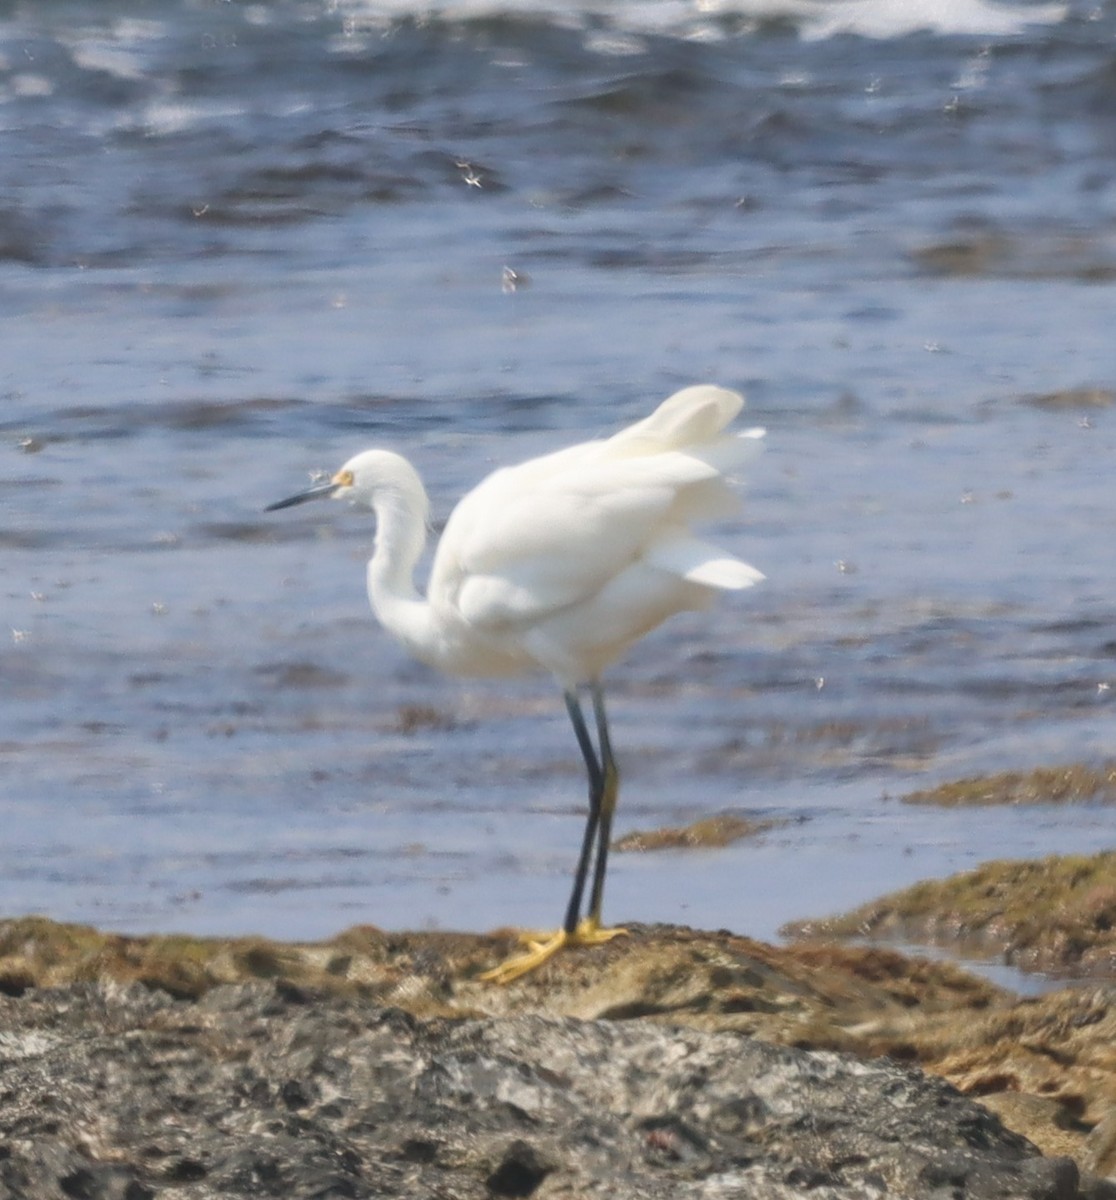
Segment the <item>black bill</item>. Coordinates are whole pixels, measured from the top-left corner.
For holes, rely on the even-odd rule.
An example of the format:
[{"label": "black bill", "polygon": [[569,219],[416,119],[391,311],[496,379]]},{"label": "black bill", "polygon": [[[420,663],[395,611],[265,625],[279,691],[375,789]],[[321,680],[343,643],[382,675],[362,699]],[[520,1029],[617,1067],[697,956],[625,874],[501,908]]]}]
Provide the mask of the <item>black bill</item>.
[{"label": "black bill", "polygon": [[297,505],[311,500],[329,497],[341,486],[339,483],[331,481],[322,484],[316,485],[304,491],[268,505],[263,511],[269,512]]}]

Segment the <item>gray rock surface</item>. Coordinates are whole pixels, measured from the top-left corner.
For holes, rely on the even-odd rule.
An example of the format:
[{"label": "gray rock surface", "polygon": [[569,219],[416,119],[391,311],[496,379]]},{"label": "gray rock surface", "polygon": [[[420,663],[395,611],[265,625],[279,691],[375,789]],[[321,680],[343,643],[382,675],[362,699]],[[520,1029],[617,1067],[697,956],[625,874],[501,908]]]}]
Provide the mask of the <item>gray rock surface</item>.
[{"label": "gray rock surface", "polygon": [[28,1200],[147,1200],[158,1195],[183,1200],[253,1196],[295,1198],[406,1197],[410,1200],[506,1197],[636,1199],[861,1200],[872,1197],[984,1200],[1112,1200],[1116,1187],[1080,1177],[1072,1159],[1048,1159],[946,1083],[894,1064],[769,1045],[749,1037],[625,1021],[581,1021],[534,1016],[426,1022],[358,1000],[310,993],[283,983],[218,987],[197,1001],[177,1000],[140,986],[99,983],[29,990],[19,997],[0,997],[0,1196]]}]

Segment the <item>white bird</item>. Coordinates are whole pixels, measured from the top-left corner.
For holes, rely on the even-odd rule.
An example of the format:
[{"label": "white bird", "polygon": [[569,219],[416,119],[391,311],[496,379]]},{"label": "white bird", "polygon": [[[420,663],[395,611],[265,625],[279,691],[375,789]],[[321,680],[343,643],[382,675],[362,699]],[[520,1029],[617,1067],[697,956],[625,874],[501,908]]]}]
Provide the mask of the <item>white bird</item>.
[{"label": "white bird", "polygon": [[[367,568],[368,599],[379,622],[417,659],[453,676],[511,676],[542,667],[558,680],[589,775],[589,810],[564,925],[553,935],[523,935],[529,949],[481,977],[503,984],[539,966],[564,946],[597,944],[625,931],[601,926],[604,878],[619,779],[609,735],[601,683],[602,672],[637,640],[676,612],[706,608],[718,591],[748,588],[764,578],[758,570],[694,535],[693,523],[734,514],[738,502],[725,477],[757,451],[765,430],[725,431],[745,403],[739,393],[703,384],[677,392],[646,418],[603,440],[590,441],[493,472],[462,499],[451,514],[435,552],[425,599],[416,591],[412,576],[425,544],[429,502],[417,472],[403,457],[382,449],[367,450],[350,459],[329,481],[271,505],[269,511],[331,496],[373,510],[377,521],[374,551]],[[582,709],[583,690],[591,699],[597,734],[595,745]],[[587,914],[582,918],[582,899],[592,863],[592,879]]]}]

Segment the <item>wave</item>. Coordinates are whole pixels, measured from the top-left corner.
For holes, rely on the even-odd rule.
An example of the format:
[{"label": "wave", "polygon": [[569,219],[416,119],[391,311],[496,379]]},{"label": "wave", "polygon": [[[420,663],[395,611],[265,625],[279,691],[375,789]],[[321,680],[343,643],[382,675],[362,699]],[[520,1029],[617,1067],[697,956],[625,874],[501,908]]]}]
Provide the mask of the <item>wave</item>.
[{"label": "wave", "polygon": [[370,28],[380,29],[398,20],[465,22],[499,19],[536,20],[590,31],[597,50],[621,54],[641,51],[638,36],[676,36],[694,40],[717,40],[771,27],[790,28],[809,41],[847,34],[876,39],[898,38],[921,32],[943,35],[1011,37],[1036,26],[1056,25],[1068,17],[1069,6],[1061,3],[1008,3],[1001,0],[898,0],[640,0],[616,3],[599,0],[576,0],[558,5],[534,0],[450,0],[419,5],[412,0],[343,0],[340,6],[351,33]]}]

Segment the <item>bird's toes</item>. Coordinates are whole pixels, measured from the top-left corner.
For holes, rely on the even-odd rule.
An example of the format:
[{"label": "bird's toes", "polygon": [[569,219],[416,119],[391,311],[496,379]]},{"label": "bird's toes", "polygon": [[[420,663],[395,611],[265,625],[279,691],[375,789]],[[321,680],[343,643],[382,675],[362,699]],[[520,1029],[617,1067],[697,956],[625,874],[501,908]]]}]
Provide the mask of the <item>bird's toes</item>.
[{"label": "bird's toes", "polygon": [[584,945],[595,945],[605,943],[619,936],[626,936],[630,932],[624,927],[602,927],[597,920],[592,917],[585,917],[577,926],[572,940],[575,944]]},{"label": "bird's toes", "polygon": [[502,985],[512,982],[547,962],[556,953],[571,940],[563,929],[551,934],[538,934],[530,935],[537,940],[522,939],[528,947],[527,953],[515,956],[503,963],[479,976],[482,981]]},{"label": "bird's toes", "polygon": [[553,938],[555,935],[552,931],[536,930],[521,930],[516,933],[516,938],[519,943],[533,949],[537,948],[540,944],[544,944]]}]

